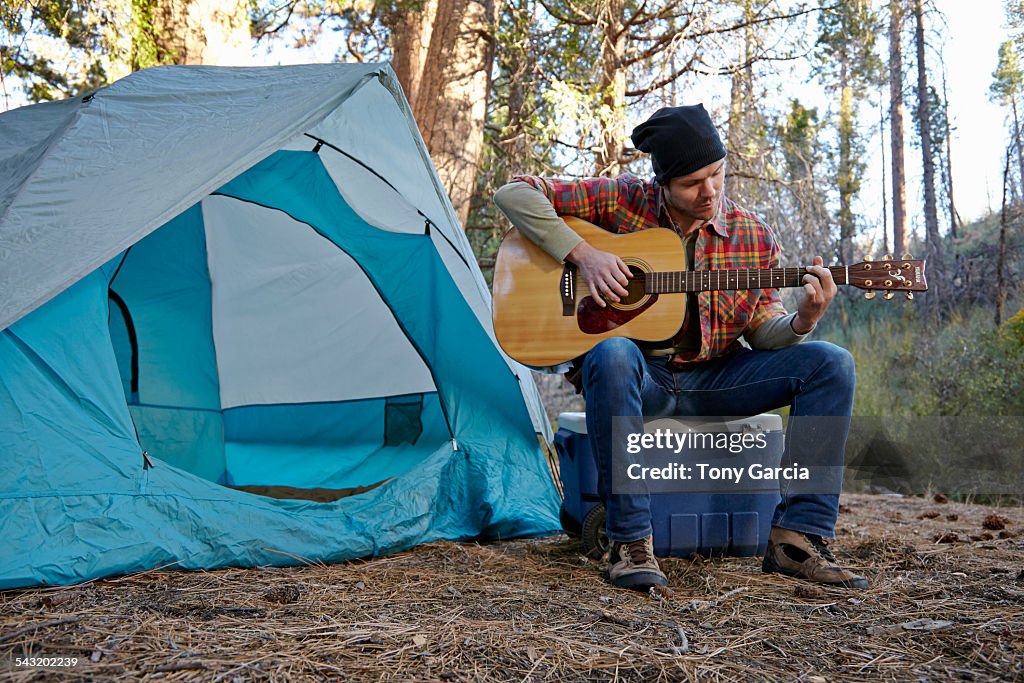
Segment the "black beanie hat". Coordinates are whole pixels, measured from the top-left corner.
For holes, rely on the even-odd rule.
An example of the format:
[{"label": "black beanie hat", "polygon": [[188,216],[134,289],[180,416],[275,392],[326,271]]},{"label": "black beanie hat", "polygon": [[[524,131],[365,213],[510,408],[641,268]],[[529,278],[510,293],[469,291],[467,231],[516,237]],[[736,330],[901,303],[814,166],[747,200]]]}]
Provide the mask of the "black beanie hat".
[{"label": "black beanie hat", "polygon": [[659,183],[664,186],[674,177],[686,175],[724,158],[726,150],[710,117],[702,104],[663,108],[654,113],[647,121],[634,128],[631,138],[636,148],[651,155],[654,172]]}]

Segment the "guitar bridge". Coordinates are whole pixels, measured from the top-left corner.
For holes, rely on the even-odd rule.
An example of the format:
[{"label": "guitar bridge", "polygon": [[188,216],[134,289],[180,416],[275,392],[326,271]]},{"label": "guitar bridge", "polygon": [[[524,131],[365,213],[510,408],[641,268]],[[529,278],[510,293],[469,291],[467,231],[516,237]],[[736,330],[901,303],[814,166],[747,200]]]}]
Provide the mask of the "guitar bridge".
[{"label": "guitar bridge", "polygon": [[566,263],[563,269],[560,281],[560,288],[562,303],[562,316],[575,316],[576,288],[577,268],[574,264]]}]

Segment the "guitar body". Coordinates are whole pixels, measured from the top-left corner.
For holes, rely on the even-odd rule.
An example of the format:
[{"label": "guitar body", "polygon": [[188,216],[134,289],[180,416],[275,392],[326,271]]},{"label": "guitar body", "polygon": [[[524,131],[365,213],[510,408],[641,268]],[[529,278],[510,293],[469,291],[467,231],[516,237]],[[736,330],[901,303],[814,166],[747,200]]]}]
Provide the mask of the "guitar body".
[{"label": "guitar body", "polygon": [[585,353],[602,340],[612,337],[626,337],[642,341],[660,341],[672,338],[682,325],[686,307],[686,293],[647,294],[643,287],[643,273],[686,270],[685,252],[679,236],[668,229],[650,229],[624,235],[616,235],[576,218],[566,217],[565,222],[594,248],[618,255],[635,274],[628,288],[631,294],[621,302],[601,308],[573,267],[559,263],[513,228],[506,235],[497,253],[493,281],[493,318],[496,337],[503,350],[512,358],[528,366],[545,367],[560,364]]},{"label": "guitar body", "polygon": [[[750,268],[685,271],[686,259],[681,239],[668,229],[650,229],[618,236],[577,218],[565,217],[566,224],[595,248],[618,255],[634,274],[627,287],[628,297],[602,308],[577,273],[575,265],[559,263],[513,228],[507,233],[497,252],[493,282],[493,320],[497,341],[510,357],[528,366],[543,367],[558,365],[585,353],[600,341],[612,337],[625,337],[647,342],[669,341],[681,328],[686,310],[686,292],[744,290],[803,286],[807,268]],[[867,289],[866,298],[872,298],[881,290],[886,301],[900,294],[912,300],[915,292],[926,292],[925,261],[906,256],[896,259],[888,256],[880,260],[827,267],[835,283]]]}]

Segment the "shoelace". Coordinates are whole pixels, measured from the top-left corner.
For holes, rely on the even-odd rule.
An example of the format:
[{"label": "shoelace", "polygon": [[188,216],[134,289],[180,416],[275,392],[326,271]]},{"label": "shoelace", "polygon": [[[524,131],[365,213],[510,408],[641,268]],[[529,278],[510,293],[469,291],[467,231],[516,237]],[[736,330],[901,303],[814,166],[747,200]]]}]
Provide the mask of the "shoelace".
[{"label": "shoelace", "polygon": [[626,548],[630,558],[630,561],[635,564],[643,564],[648,562],[648,555],[645,542],[645,538],[637,541],[631,542],[626,544]]},{"label": "shoelace", "polygon": [[820,553],[823,558],[832,563],[837,563],[836,558],[820,536],[812,536],[808,535],[807,538],[814,548]]}]

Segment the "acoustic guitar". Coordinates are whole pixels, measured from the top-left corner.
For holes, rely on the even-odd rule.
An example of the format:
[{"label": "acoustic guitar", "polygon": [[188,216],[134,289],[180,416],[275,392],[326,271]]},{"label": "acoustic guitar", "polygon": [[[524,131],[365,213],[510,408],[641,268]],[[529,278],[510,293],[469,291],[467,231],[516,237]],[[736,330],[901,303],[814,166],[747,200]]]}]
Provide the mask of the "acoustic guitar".
[{"label": "acoustic guitar", "polygon": [[[510,357],[528,366],[545,367],[560,364],[581,355],[606,338],[621,336],[647,342],[669,340],[682,328],[687,293],[724,290],[801,287],[806,268],[732,269],[687,271],[684,248],[680,236],[668,229],[649,229],[623,235],[614,234],[575,217],[563,217],[567,225],[594,247],[618,255],[634,274],[627,287],[628,293],[619,303],[608,301],[606,307],[599,306],[587,284],[578,276],[576,265],[556,261],[513,227],[506,233],[497,253],[493,281],[493,322],[498,343]],[[891,299],[900,291],[908,298],[927,289],[924,260],[886,258],[880,261],[865,261],[851,266],[829,266],[835,283],[869,290],[868,299],[883,290],[885,299]]]}]

